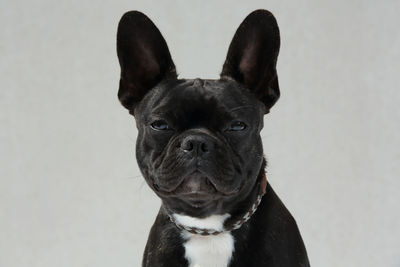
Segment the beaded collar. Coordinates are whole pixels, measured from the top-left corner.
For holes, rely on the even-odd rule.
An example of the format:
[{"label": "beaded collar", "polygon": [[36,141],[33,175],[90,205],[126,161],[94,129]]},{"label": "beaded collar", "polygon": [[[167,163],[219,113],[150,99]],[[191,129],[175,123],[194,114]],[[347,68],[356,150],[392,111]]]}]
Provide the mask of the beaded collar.
[{"label": "beaded collar", "polygon": [[259,192],[256,199],[250,207],[243,215],[234,216],[238,218],[226,225],[225,227],[224,225],[222,230],[208,229],[204,229],[195,227],[191,227],[180,224],[172,215],[168,212],[169,219],[181,230],[183,230],[192,234],[196,234],[204,236],[213,235],[217,235],[223,233],[230,232],[234,230],[238,229],[246,222],[250,219],[250,218],[256,211],[261,202],[262,198],[266,191],[267,182],[265,172],[263,176],[259,182]]}]

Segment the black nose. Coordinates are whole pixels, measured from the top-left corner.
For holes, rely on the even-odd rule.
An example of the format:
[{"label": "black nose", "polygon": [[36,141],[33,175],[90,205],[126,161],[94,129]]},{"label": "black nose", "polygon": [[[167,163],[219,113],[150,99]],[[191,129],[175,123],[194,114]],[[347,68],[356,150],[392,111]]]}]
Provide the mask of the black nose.
[{"label": "black nose", "polygon": [[198,156],[203,156],[208,154],[214,150],[214,143],[211,138],[201,135],[189,135],[191,136],[186,136],[182,141],[181,146],[180,148],[186,153],[190,154],[193,156],[197,155]]}]

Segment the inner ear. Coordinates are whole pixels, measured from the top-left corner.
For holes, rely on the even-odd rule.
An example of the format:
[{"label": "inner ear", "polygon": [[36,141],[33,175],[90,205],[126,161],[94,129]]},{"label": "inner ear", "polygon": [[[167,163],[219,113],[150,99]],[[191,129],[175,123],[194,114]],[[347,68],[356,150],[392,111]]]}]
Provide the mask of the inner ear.
[{"label": "inner ear", "polygon": [[278,99],[280,94],[278,80],[276,70],[276,65],[280,44],[279,28],[273,15],[269,11],[263,10],[256,10],[247,16],[237,30],[230,45],[225,63],[221,74],[221,78],[229,77],[235,80],[253,93],[264,103],[267,113]]},{"label": "inner ear", "polygon": [[117,52],[121,68],[120,86],[118,96],[121,103],[128,109],[132,110],[137,105],[147,92],[164,79],[177,79],[176,70],[167,45],[159,30],[149,18],[141,12],[135,11],[131,11],[124,14],[119,23],[117,35]]},{"label": "inner ear", "polygon": [[257,80],[256,80],[260,74],[258,71],[259,69],[260,71],[258,59],[257,57],[260,44],[256,41],[255,40],[254,42],[247,45],[249,46],[244,49],[242,57],[239,64],[238,69],[239,73],[241,73],[241,82],[245,84],[249,87],[252,88],[254,87]]}]

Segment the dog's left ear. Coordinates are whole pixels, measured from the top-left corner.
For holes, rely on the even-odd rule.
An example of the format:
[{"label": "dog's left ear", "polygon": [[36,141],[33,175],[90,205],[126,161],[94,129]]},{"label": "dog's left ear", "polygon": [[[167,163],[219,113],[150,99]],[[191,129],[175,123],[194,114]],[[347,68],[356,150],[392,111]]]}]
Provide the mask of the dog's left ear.
[{"label": "dog's left ear", "polygon": [[270,109],[278,99],[280,95],[278,80],[276,69],[276,64],[280,46],[280,37],[278,25],[273,15],[269,11],[263,10],[257,10],[249,14],[241,24],[237,30],[230,45],[225,63],[224,62],[221,78],[232,78],[255,94],[265,106],[265,113],[268,113]]}]

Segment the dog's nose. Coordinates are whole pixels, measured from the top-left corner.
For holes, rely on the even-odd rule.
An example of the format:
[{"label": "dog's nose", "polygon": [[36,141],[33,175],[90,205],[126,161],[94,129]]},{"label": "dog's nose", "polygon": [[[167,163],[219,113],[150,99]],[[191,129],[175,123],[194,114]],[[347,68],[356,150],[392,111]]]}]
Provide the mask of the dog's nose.
[{"label": "dog's nose", "polygon": [[206,137],[207,136],[195,135],[189,135],[191,136],[186,136],[182,141],[181,146],[180,148],[186,153],[188,153],[194,156],[196,155],[201,156],[202,156],[211,152],[214,150],[214,143],[211,139]]}]

